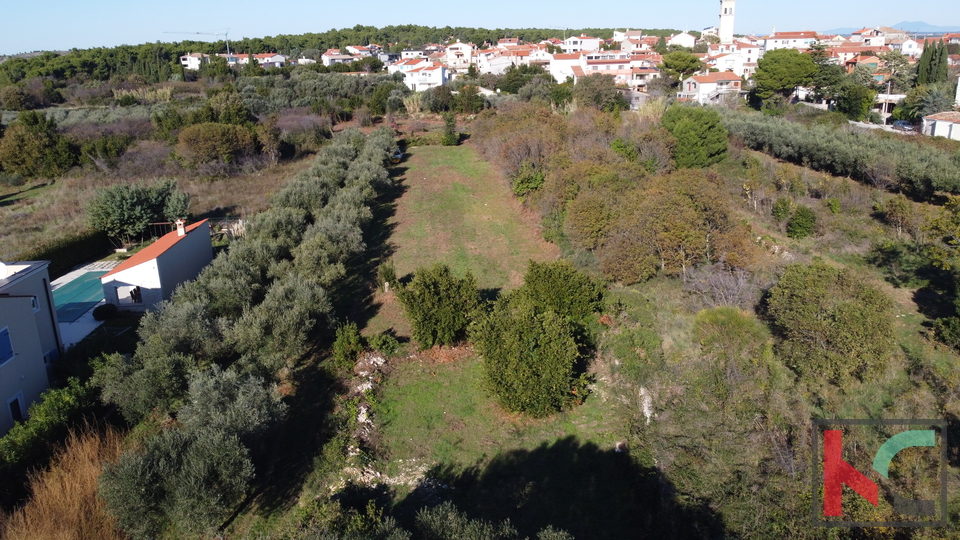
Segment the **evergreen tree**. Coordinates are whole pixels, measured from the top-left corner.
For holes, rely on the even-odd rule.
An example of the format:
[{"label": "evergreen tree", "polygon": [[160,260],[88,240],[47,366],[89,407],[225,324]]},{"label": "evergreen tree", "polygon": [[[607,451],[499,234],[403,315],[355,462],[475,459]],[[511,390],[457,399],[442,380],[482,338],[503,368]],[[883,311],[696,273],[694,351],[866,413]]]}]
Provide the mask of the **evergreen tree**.
[{"label": "evergreen tree", "polygon": [[667,53],[668,49],[665,38],[664,36],[661,36],[657,44],[655,49],[657,53],[662,55]]}]

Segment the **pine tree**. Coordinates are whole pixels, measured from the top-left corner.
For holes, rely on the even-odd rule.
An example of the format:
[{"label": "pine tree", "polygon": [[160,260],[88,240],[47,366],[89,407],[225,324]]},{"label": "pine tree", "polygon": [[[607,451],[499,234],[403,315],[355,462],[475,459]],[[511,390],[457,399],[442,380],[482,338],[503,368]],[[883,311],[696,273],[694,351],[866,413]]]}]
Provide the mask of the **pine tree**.
[{"label": "pine tree", "polygon": [[941,41],[938,45],[935,54],[934,60],[931,65],[931,82],[936,83],[943,83],[947,81],[948,73],[948,53],[946,44]]}]

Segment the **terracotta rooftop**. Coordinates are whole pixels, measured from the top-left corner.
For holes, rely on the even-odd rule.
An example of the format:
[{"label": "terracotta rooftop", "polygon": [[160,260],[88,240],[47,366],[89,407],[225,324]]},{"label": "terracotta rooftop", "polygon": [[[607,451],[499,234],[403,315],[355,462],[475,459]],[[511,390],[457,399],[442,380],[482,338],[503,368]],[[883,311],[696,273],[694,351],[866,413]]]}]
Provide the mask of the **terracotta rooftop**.
[{"label": "terracotta rooftop", "polygon": [[925,115],[924,119],[940,120],[944,121],[948,121],[956,123],[960,123],[960,112],[948,111],[926,116]]},{"label": "terracotta rooftop", "polygon": [[179,236],[176,230],[166,234],[150,245],[136,253],[109,272],[101,277],[101,279],[111,276],[122,271],[152,260],[156,259],[172,247],[183,238],[209,220],[205,219],[186,227],[184,236]]}]

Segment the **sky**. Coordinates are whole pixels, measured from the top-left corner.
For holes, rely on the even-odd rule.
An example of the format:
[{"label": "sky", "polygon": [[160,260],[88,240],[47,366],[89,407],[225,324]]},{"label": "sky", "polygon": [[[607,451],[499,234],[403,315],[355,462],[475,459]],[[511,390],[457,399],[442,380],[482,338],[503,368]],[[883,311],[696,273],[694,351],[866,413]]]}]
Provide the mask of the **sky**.
[{"label": "sky", "polygon": [[[578,0],[483,0],[478,2],[371,0],[352,2],[340,0],[287,0],[281,3],[247,0],[215,1],[211,0],[165,3],[109,0],[55,0],[39,3],[5,0],[0,15],[0,55],[45,50],[61,50],[189,39],[214,41],[217,37],[166,32],[229,32],[230,39],[316,32],[362,24],[376,26],[407,24],[496,28],[556,27],[589,28],[676,28],[682,30],[698,30],[718,24],[719,0],[636,0],[620,3],[608,2],[595,5]],[[823,30],[846,27],[873,27],[907,21],[922,21],[935,25],[960,27],[960,2],[946,0],[907,2],[899,0],[806,0],[802,2],[759,0],[738,0],[735,33],[768,34],[774,26],[778,31]]]}]

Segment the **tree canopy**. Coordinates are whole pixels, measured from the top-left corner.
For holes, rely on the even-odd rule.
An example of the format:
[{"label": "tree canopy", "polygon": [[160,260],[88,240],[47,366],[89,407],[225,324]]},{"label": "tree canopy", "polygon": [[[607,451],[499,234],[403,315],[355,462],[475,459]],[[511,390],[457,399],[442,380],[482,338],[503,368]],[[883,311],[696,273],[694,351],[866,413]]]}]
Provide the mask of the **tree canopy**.
[{"label": "tree canopy", "polygon": [[795,49],[777,49],[767,52],[758,62],[758,66],[754,78],[756,85],[755,93],[760,99],[767,99],[778,94],[785,97],[789,96],[797,86],[808,86],[812,81],[817,69],[812,58]]}]

